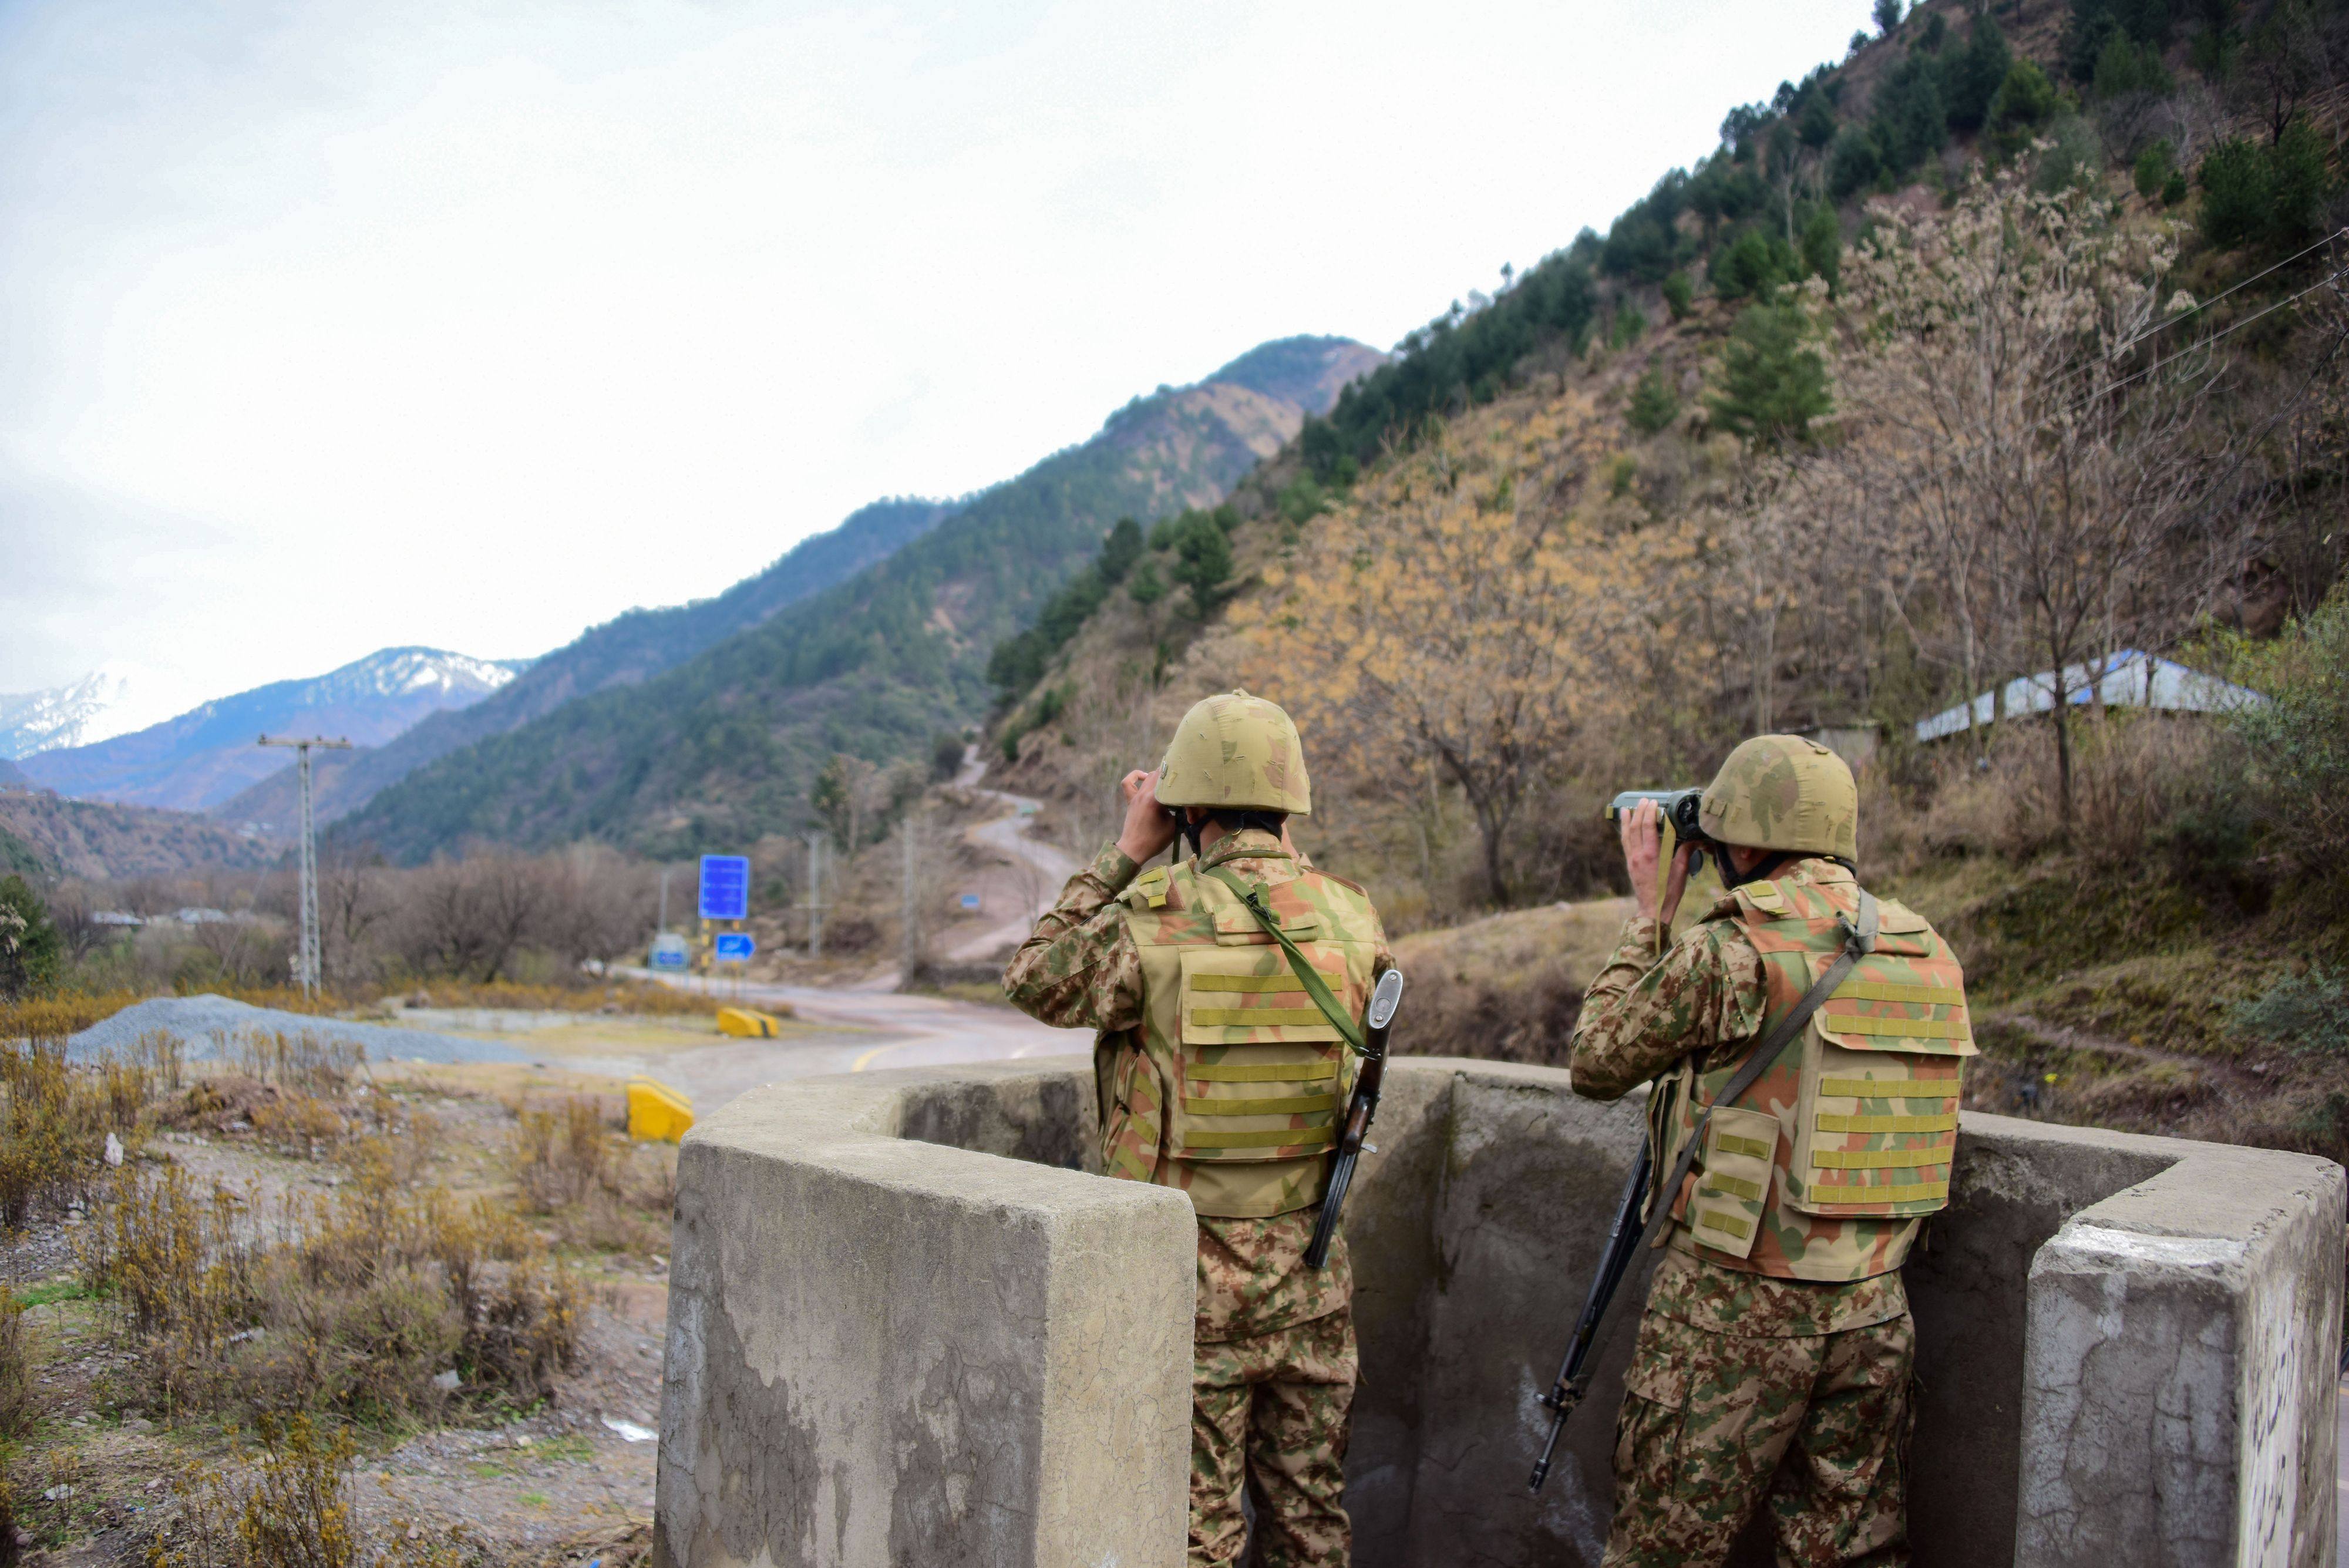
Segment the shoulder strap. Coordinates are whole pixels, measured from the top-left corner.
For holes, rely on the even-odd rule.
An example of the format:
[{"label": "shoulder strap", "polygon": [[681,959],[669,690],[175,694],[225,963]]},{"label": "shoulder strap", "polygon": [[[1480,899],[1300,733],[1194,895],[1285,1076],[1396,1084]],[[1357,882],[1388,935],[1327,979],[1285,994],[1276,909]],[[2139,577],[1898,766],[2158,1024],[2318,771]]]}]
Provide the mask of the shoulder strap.
[{"label": "shoulder strap", "polygon": [[1845,948],[1772,1033],[1761,1042],[1723,1090],[1705,1107],[1665,1182],[1656,1191],[1654,1208],[1642,1238],[1643,1246],[1655,1246],[1670,1219],[1672,1206],[1700,1149],[1715,1106],[1736,1101],[1764,1075],[1863,957],[1874,950],[1878,924],[1877,901],[1863,888],[1858,891],[1857,925],[1844,921]]},{"label": "shoulder strap", "polygon": [[1282,949],[1292,970],[1307,995],[1358,1055],[1369,1055],[1368,1039],[1359,1023],[1341,1008],[1319,975],[1262,902],[1260,890],[1247,886],[1225,867],[1219,866],[1204,873],[1230,888],[1262,927]]}]

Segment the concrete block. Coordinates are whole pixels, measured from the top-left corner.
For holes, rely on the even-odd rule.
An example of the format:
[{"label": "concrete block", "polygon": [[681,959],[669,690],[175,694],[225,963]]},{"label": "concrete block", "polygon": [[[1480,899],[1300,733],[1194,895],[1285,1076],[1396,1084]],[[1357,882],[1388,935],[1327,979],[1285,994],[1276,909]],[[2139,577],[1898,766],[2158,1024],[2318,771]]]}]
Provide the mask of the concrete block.
[{"label": "concrete block", "polygon": [[2156,1177],[2071,1216],[2031,1265],[2016,1561],[2034,1567],[2121,1561],[2166,1565],[2268,1564],[2328,1568],[2334,1559],[2338,1406],[2332,1358],[2341,1337],[2344,1172],[2331,1161],[2272,1152],[2179,1143],[2182,1157]]},{"label": "concrete block", "polygon": [[1014,1067],[866,1075],[777,1085],[738,1097],[687,1137],[680,1156],[657,1504],[656,1561],[686,1568],[729,1564],[999,1563],[1032,1568],[1171,1567],[1183,1558],[1195,1242],[1190,1207],[1179,1193],[902,1137],[909,1121],[1064,1152],[1073,1142],[1066,1124],[1020,1132],[1021,1108],[1066,1116],[1071,1074]]}]

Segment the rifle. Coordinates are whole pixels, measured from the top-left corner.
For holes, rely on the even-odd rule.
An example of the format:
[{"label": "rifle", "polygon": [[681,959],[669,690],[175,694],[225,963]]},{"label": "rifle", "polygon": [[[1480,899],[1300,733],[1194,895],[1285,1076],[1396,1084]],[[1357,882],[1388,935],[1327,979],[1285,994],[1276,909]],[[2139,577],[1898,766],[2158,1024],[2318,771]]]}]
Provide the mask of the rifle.
[{"label": "rifle", "polygon": [[1763,1040],[1700,1116],[1657,1193],[1654,1210],[1644,1228],[1636,1226],[1640,1199],[1648,1181],[1652,1150],[1645,1144],[1619,1201],[1604,1254],[1557,1380],[1540,1402],[1554,1412],[1553,1425],[1529,1484],[1537,1491],[1545,1481],[1566,1419],[1585,1395],[1595,1373],[1588,1359],[1599,1324],[1632,1259],[1645,1247],[1659,1243],[1683,1183],[1703,1142],[1715,1106],[1735,1103],[1768,1069],[1863,958],[1875,950],[1879,930],[1879,909],[1872,896],[1861,890],[1856,919],[1839,919],[1845,937],[1845,949]]},{"label": "rifle", "polygon": [[1637,1217],[1651,1168],[1651,1150],[1645,1140],[1619,1199],[1606,1246],[1554,1386],[1539,1402],[1553,1412],[1552,1427],[1530,1480],[1530,1490],[1537,1492],[1547,1480],[1566,1420],[1585,1397],[1597,1369],[1589,1358],[1597,1332],[1612,1298],[1639,1251],[1642,1234]]},{"label": "rifle", "polygon": [[1399,1005],[1404,984],[1402,970],[1391,967],[1379,978],[1367,1012],[1363,1059],[1338,1145],[1327,1190],[1313,1234],[1303,1258],[1306,1265],[1315,1269],[1323,1268],[1360,1155],[1365,1147],[1364,1138],[1376,1113],[1381,1091],[1389,1028]]}]

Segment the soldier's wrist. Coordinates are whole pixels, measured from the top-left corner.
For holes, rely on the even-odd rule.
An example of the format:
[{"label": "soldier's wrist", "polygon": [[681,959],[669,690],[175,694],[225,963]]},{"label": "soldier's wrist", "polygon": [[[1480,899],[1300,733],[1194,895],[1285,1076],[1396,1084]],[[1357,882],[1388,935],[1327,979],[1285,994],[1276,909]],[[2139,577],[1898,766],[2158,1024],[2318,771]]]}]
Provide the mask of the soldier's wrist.
[{"label": "soldier's wrist", "polygon": [[1139,872],[1140,861],[1114,841],[1104,845],[1097,855],[1092,867],[1094,872],[1113,894],[1123,891]]}]

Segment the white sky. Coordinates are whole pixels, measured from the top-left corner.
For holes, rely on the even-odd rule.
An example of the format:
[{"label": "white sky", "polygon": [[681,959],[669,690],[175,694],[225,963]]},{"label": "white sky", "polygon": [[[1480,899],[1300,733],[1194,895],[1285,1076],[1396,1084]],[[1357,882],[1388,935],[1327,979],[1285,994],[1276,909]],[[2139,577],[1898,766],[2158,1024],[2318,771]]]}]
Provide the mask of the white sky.
[{"label": "white sky", "polygon": [[963,493],[1086,436],[1134,392],[1196,379],[1259,340],[1300,332],[1348,334],[1383,348],[1464,294],[1605,223],[1666,169],[1708,151],[1723,112],[1841,53],[1867,3],[1233,4],[833,7],[727,0],[406,0],[393,5],[60,0],[0,11],[0,692],[55,686],[104,665],[130,681],[109,733],[269,680],[319,672],[387,645],[420,642],[489,658],[540,653],[624,609],[713,594],[877,495]]}]

